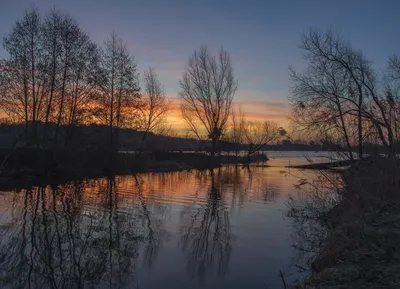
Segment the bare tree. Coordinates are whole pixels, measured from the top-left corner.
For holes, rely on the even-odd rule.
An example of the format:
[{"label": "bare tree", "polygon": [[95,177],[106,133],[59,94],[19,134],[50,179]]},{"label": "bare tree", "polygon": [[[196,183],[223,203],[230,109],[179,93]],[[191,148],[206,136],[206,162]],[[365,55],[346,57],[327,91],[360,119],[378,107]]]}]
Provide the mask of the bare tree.
[{"label": "bare tree", "polygon": [[47,132],[48,124],[50,120],[55,96],[58,89],[59,81],[58,73],[60,70],[60,61],[61,55],[60,53],[61,49],[60,32],[62,28],[62,16],[57,10],[52,10],[46,17],[43,26],[43,35],[44,41],[43,41],[45,57],[49,59],[48,64],[44,69],[49,76],[49,81],[48,86],[49,91],[46,98],[46,109],[44,123],[45,123],[44,127],[43,140],[45,141],[47,137]]},{"label": "bare tree", "polygon": [[[308,69],[303,73],[298,73],[291,69],[291,76],[293,83],[291,100],[294,104],[294,119],[301,126],[322,133],[341,133],[344,139],[349,152],[350,158],[352,158],[352,144],[357,142],[359,158],[362,158],[364,137],[371,133],[371,124],[378,138],[392,156],[394,152],[394,127],[391,115],[394,110],[394,103],[392,95],[373,68],[372,62],[367,59],[360,50],[355,49],[338,35],[330,32],[324,34],[312,30],[303,35],[301,47],[304,57],[308,62]],[[352,141],[352,134],[355,118],[357,120],[356,141]]]},{"label": "bare tree", "polygon": [[151,67],[148,70],[144,72],[144,80],[145,90],[142,99],[138,117],[137,128],[144,132],[142,137],[139,151],[141,152],[145,141],[149,132],[154,132],[162,134],[165,134],[169,128],[166,118],[171,108],[171,101],[166,96],[163,88],[157,77],[156,73]]},{"label": "bare tree", "polygon": [[95,83],[93,79],[96,74],[94,70],[98,62],[97,48],[71,17],[56,10],[52,10],[43,19],[35,8],[27,11],[22,20],[18,21],[11,33],[4,38],[4,46],[9,55],[9,59],[1,61],[2,72],[0,77],[1,93],[0,98],[5,111],[10,117],[18,122],[24,121],[26,125],[26,135],[28,135],[28,125],[32,128],[29,132],[37,142],[36,122],[40,121],[44,122],[43,141],[47,138],[48,122],[57,122],[56,130],[54,136],[54,144],[56,144],[61,125],[76,123],[77,112],[85,106],[89,106],[89,97],[92,93]]},{"label": "bare tree", "polygon": [[103,52],[102,63],[103,67],[104,78],[102,81],[101,85],[103,89],[103,96],[104,106],[109,110],[106,114],[106,118],[110,131],[109,135],[110,139],[110,148],[113,144],[113,138],[114,116],[115,97],[116,91],[116,76],[117,62],[118,46],[118,42],[117,35],[113,32],[110,38],[105,42],[105,46]]},{"label": "bare tree", "polygon": [[60,83],[58,103],[57,124],[54,139],[54,144],[57,143],[60,125],[67,122],[68,111],[66,114],[66,104],[69,98],[71,98],[73,93],[73,81],[72,70],[73,62],[77,60],[82,43],[81,41],[85,36],[75,21],[69,15],[63,15],[61,19],[60,37],[61,47],[61,63]]},{"label": "bare tree", "polygon": [[66,142],[68,142],[72,136],[74,125],[84,122],[84,118],[88,117],[88,113],[93,105],[97,86],[97,75],[99,68],[100,56],[97,45],[92,42],[86,33],[81,31],[77,34],[76,43],[76,48],[71,56],[70,78],[71,77],[69,90],[70,92],[67,99],[67,105],[64,119],[68,127]]},{"label": "bare tree", "polygon": [[239,151],[239,146],[243,143],[244,133],[245,133],[246,121],[244,113],[241,107],[232,107],[232,110],[230,116],[230,128],[226,134],[226,138],[227,140],[236,144],[235,149],[235,154],[237,158]]},{"label": "bare tree", "polygon": [[[26,11],[22,19],[17,21],[11,33],[4,37],[4,47],[10,56],[8,61],[5,63],[7,75],[1,77],[6,79],[3,83],[8,87],[2,91],[2,102],[6,103],[10,109],[9,112],[15,113],[19,115],[26,125],[26,134],[28,134],[28,128],[29,122],[32,122],[32,135],[35,141],[37,141],[37,127],[36,123],[40,109],[42,92],[44,79],[40,69],[43,58],[42,50],[40,44],[42,40],[41,25],[41,18],[36,7]],[[14,105],[11,104],[15,101]]]},{"label": "bare tree", "polygon": [[240,145],[246,145],[247,155],[247,159],[250,159],[251,155],[259,151],[269,144],[276,142],[281,137],[286,135],[288,133],[283,128],[278,126],[275,122],[270,121],[256,122],[247,120],[244,111],[240,108],[233,108],[231,114],[231,120],[229,128],[225,136],[225,139],[236,144],[235,154],[237,156],[240,149]]},{"label": "bare tree", "polygon": [[386,100],[386,105],[388,112],[388,118],[393,130],[393,135],[394,141],[397,147],[399,145],[400,137],[400,75],[400,59],[395,55],[389,58],[388,70],[385,76],[385,91],[387,102]]},{"label": "bare tree", "polygon": [[189,59],[186,69],[179,83],[181,87],[180,97],[182,102],[181,106],[182,116],[191,131],[200,139],[206,137],[211,140],[212,145],[211,150],[211,155],[214,156],[217,149],[217,144],[221,137],[229,117],[232,101],[237,88],[237,82],[234,76],[231,59],[228,52],[221,48],[217,56],[213,56],[206,46],[202,46],[199,50],[195,50],[193,54]]},{"label": "bare tree", "polygon": [[267,145],[277,141],[281,135],[280,133],[280,129],[276,123],[270,121],[260,122],[256,122],[246,121],[243,132],[243,141],[247,146],[247,157],[248,159],[255,153],[259,151]]},{"label": "bare tree", "polygon": [[26,122],[26,131],[28,128],[29,115],[28,112],[28,105],[27,100],[28,96],[25,92],[23,79],[24,75],[22,71],[13,66],[12,61],[0,60],[0,105],[2,110],[6,115],[9,120],[13,123],[17,123]]},{"label": "bare tree", "polygon": [[[125,114],[132,114],[132,110],[137,108],[140,97],[139,92],[140,90],[136,63],[132,57],[120,38],[113,32],[110,38],[105,42],[105,46],[102,53],[102,76],[100,81],[100,85],[102,92],[100,101],[103,108],[100,112],[100,116],[109,127],[110,131],[109,135],[111,148],[117,146],[118,130],[123,125]],[[115,133],[114,132],[114,128],[116,128]]]},{"label": "bare tree", "polygon": [[[322,36],[318,33],[311,30],[308,34],[304,34],[301,47],[304,51],[303,57],[308,61],[309,67],[305,73],[298,73],[291,68],[290,75],[293,83],[291,99],[294,104],[293,114],[295,122],[307,130],[308,132],[313,131],[322,134],[329,132],[333,134],[337,132],[342,134],[345,139],[350,158],[353,159],[350,137],[348,131],[348,127],[344,119],[354,108],[349,106],[347,100],[349,91],[348,86],[350,81],[350,76],[343,67],[341,61],[331,61],[335,56],[329,56],[329,54],[350,53],[351,49],[349,46],[329,32],[326,36],[326,41],[322,40]],[[359,143],[359,151],[362,151],[362,143]]]}]

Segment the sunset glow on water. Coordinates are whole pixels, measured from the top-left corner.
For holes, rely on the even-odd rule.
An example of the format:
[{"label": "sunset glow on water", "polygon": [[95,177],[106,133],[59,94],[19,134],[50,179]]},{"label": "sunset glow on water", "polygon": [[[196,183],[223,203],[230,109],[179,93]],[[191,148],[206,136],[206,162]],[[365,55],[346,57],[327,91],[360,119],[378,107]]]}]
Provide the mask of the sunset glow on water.
[{"label": "sunset glow on water", "polygon": [[[34,287],[41,286],[76,284],[95,287],[148,288],[242,288],[246,286],[257,288],[269,284],[273,288],[279,284],[279,270],[295,273],[292,264],[293,256],[290,221],[286,217],[288,195],[297,196],[300,192],[293,188],[305,174],[297,170],[280,167],[252,167],[248,169],[240,167],[229,166],[212,171],[200,171],[140,174],[136,176],[119,176],[72,182],[55,186],[36,186],[1,193],[0,269],[2,274],[2,287],[7,288],[17,284]],[[272,162],[283,165],[290,160],[276,154]],[[303,163],[301,155],[291,155]],[[314,174],[307,173],[308,179]],[[288,279],[296,279],[295,274]]]}]

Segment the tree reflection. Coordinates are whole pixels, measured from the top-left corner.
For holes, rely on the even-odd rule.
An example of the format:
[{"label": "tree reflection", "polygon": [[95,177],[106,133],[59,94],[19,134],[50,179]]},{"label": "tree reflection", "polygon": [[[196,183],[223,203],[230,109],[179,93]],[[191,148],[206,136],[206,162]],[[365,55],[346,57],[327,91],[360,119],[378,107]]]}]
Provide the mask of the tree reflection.
[{"label": "tree reflection", "polygon": [[145,188],[145,183],[141,177],[135,174],[134,178],[138,192],[138,198],[140,205],[142,220],[142,226],[146,232],[144,240],[145,245],[144,254],[144,259],[145,265],[149,268],[151,268],[154,262],[159,251],[159,249],[165,239],[169,237],[168,232],[164,228],[164,223],[163,217],[166,215],[167,208],[165,205],[157,204],[155,206],[158,210],[160,214],[159,214],[162,218],[157,218],[155,214],[153,214],[149,208],[148,203],[144,194]]},{"label": "tree reflection", "polygon": [[[137,283],[136,268],[140,266],[152,269],[163,246],[168,246],[167,242],[173,232],[168,232],[166,228],[174,228],[178,225],[179,246],[185,256],[188,273],[202,283],[210,275],[224,276],[228,271],[232,247],[231,215],[239,215],[249,200],[269,202],[275,199],[279,188],[256,168],[227,166],[216,170],[158,174],[144,174],[133,176],[112,176],[51,186],[33,186],[29,188],[7,193],[6,202],[0,212],[0,287],[23,288],[39,288],[128,287],[132,287],[132,281]],[[177,225],[172,217],[170,221],[172,226],[167,226],[172,210],[172,203],[177,208],[182,210]]]},{"label": "tree reflection", "polygon": [[1,287],[24,288],[77,288],[90,287],[100,284],[107,284],[111,289],[121,286],[128,276],[134,276],[139,242],[144,238],[137,233],[137,224],[131,223],[132,217],[118,214],[118,196],[115,189],[115,181],[114,176],[106,179],[105,189],[108,194],[108,210],[91,211],[84,209],[80,200],[84,186],[78,183],[68,184],[64,186],[55,188],[45,187],[33,187],[27,190],[21,191],[23,206],[19,206],[20,212],[15,214],[16,219],[10,227],[2,230],[1,234],[2,238],[0,249],[0,275]]},{"label": "tree reflection", "polygon": [[[220,191],[227,192],[232,195],[231,202],[231,213],[236,205],[242,208],[244,204],[249,198],[266,202],[264,203],[275,202],[279,194],[280,189],[279,182],[275,181],[271,178],[265,177],[269,175],[260,168],[248,166],[229,166],[217,170]],[[227,201],[227,196],[225,196],[225,200]]]},{"label": "tree reflection", "polygon": [[[181,226],[180,230],[181,236],[180,245],[188,260],[187,267],[192,277],[197,277],[202,283],[206,276],[216,270],[220,276],[225,275],[227,272],[232,249],[231,244],[231,230],[228,212],[224,206],[223,200],[219,186],[213,171],[210,171],[211,185],[205,204],[197,205],[188,208],[182,212],[181,219]],[[218,174],[217,178],[221,177]]]}]

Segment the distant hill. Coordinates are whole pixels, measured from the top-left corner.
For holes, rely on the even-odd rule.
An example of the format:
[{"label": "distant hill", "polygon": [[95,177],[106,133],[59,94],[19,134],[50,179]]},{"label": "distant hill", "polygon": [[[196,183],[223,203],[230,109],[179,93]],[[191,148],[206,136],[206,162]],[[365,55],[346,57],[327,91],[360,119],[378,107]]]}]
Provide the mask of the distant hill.
[{"label": "distant hill", "polygon": [[[210,141],[191,138],[175,137],[166,136],[149,133],[143,148],[150,151],[190,151],[207,150],[211,145]],[[101,125],[92,125],[88,126],[76,126],[72,127],[72,135],[69,145],[73,146],[91,148],[98,148],[107,146],[109,139],[109,127]],[[0,124],[0,148],[11,148],[15,143],[24,144],[25,140],[25,124],[18,124],[14,125],[6,124]],[[119,130],[118,149],[122,151],[133,151],[139,149],[140,143],[143,137],[144,132],[130,129],[123,128]],[[320,144],[306,144],[292,143],[289,141],[285,141],[281,144],[273,145],[267,145],[261,150],[300,151],[313,151],[326,150],[327,148]],[[247,145],[231,143],[224,141],[220,141],[219,148],[224,151],[239,150],[247,150]],[[56,126],[54,123],[49,123],[47,130],[47,138],[45,143],[48,147],[53,145],[53,137]],[[62,146],[65,144],[68,127],[61,126],[57,145]],[[44,132],[44,125],[40,123],[37,124],[38,139],[42,141]]]},{"label": "distant hill", "polygon": [[[146,150],[173,150],[177,151],[192,150],[197,150],[205,148],[209,146],[209,141],[200,141],[196,139],[188,138],[171,137],[159,135],[155,135],[152,133],[148,133],[145,144]],[[92,125],[88,126],[73,126],[70,145],[74,146],[97,147],[107,146],[109,139],[109,127],[100,125]],[[11,148],[15,143],[24,144],[26,139],[25,136],[25,124],[18,124],[14,125],[6,124],[0,124],[0,148]],[[127,151],[132,150],[137,150],[143,137],[144,132],[138,131],[133,129],[119,128],[118,149]],[[53,136],[57,125],[49,122],[47,130],[47,139],[44,143],[47,145],[53,145]],[[65,144],[66,140],[66,136],[69,128],[66,126],[61,126],[57,144],[61,146]],[[38,122],[37,129],[38,139],[42,141],[44,133],[44,125]]]}]

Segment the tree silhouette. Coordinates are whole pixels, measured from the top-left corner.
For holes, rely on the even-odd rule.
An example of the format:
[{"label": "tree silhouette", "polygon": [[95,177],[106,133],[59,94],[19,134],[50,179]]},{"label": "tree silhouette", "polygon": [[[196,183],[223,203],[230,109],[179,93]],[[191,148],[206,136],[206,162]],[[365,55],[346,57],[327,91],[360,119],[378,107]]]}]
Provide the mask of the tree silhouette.
[{"label": "tree silhouette", "polygon": [[214,157],[217,147],[217,143],[221,137],[229,116],[233,98],[237,88],[237,82],[234,76],[232,63],[228,52],[221,48],[217,56],[213,56],[206,46],[202,46],[199,50],[195,50],[193,54],[189,59],[187,66],[182,78],[179,83],[181,88],[180,97],[182,102],[181,109],[183,118],[191,131],[199,138],[204,138],[204,134],[212,142],[211,153]]}]

